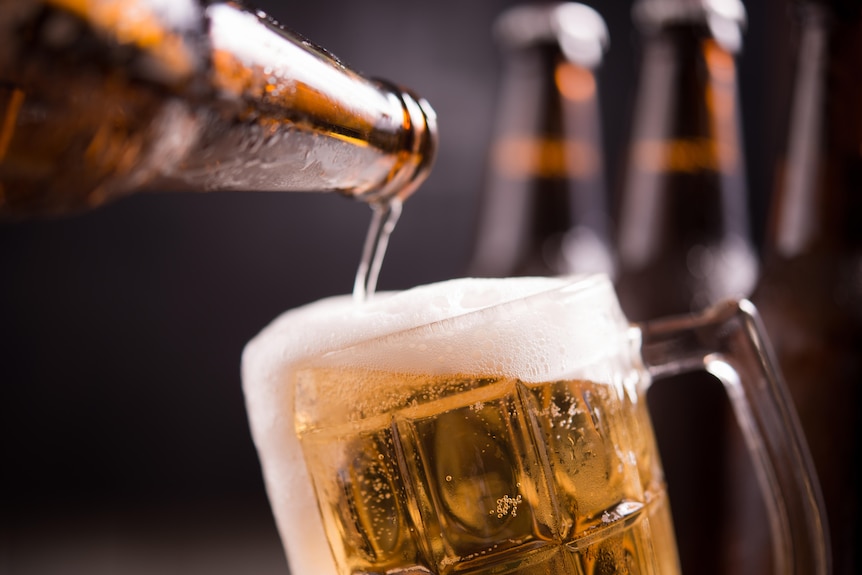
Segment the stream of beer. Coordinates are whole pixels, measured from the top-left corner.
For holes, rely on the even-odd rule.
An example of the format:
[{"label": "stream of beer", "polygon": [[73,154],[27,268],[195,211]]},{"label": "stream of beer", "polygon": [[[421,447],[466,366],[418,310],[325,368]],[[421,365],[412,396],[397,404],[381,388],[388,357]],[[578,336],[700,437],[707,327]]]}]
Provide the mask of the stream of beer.
[{"label": "stream of beer", "polygon": [[355,302],[360,303],[370,300],[375,292],[379,274],[390,236],[402,212],[402,200],[396,197],[372,204],[373,215],[366,238],[359,267],[356,276],[353,291],[353,298]]}]

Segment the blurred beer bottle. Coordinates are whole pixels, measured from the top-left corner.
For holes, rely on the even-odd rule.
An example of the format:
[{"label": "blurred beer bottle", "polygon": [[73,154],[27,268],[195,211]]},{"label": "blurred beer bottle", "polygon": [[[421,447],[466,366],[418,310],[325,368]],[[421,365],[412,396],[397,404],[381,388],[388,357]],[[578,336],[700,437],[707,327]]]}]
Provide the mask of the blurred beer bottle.
[{"label": "blurred beer bottle", "polygon": [[753,298],[762,315],[806,433],[823,491],[832,538],[834,573],[841,575],[860,573],[859,495],[862,428],[859,410],[862,388],[862,160],[862,3],[858,0],[814,0],[798,4],[800,32],[787,145],[780,163],[764,251],[764,270]]},{"label": "blurred beer bottle", "polygon": [[[642,61],[620,200],[618,250],[620,268],[617,286],[623,308],[629,318],[638,321],[665,315],[688,313],[730,296],[749,296],[757,277],[757,260],[750,237],[745,160],[740,130],[735,55],[741,48],[746,12],[740,0],[640,0],[633,5],[633,17],[642,35]],[[649,400],[665,468],[683,572],[704,575],[724,572],[726,514],[734,503],[723,498],[729,493],[726,473],[754,473],[750,468],[725,470],[725,451],[742,438],[724,421],[730,417],[729,404],[717,381],[674,388],[704,375],[688,375],[665,382],[651,390]]]},{"label": "blurred beer bottle", "polygon": [[745,19],[744,6],[737,0],[720,3],[703,0],[641,0],[634,5],[634,15],[644,38],[640,83],[633,120],[633,130],[626,168],[619,223],[620,295],[630,319],[639,320],[701,308],[724,297],[749,294],[756,278],[756,260],[750,238],[745,161],[741,137],[734,55],[741,47],[741,28]]},{"label": "blurred beer bottle", "polygon": [[614,272],[604,170],[597,84],[594,70],[601,62],[608,40],[607,27],[599,14],[585,5],[570,2],[516,6],[503,13],[495,23],[495,32],[503,50],[504,66],[485,187],[479,201],[477,229],[469,273],[480,276],[554,275],[578,272]]},{"label": "blurred beer bottle", "polygon": [[336,191],[370,201],[411,192],[425,176],[433,160],[436,137],[434,114],[428,104],[392,86],[362,78],[328,53],[280,27],[271,18],[236,1],[159,0],[3,0],[0,9],[0,215],[11,217],[61,213],[91,207],[113,198],[142,189]]}]

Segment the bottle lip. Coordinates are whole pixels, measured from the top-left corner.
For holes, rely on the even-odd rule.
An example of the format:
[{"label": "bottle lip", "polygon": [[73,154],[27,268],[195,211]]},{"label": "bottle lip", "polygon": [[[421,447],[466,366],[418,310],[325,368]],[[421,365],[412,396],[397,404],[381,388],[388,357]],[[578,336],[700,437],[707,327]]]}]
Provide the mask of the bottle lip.
[{"label": "bottle lip", "polygon": [[652,32],[663,26],[671,24],[706,24],[716,41],[730,52],[738,52],[742,45],[742,31],[747,23],[747,13],[742,0],[635,0],[632,9],[632,18],[642,31]]},{"label": "bottle lip", "polygon": [[387,202],[395,198],[403,200],[410,196],[428,177],[436,158],[438,143],[438,135],[436,113],[427,100],[417,96],[411,92],[377,79],[380,85],[399,98],[404,115],[403,121],[405,138],[402,150],[404,155],[390,173],[386,183],[379,188],[371,189],[356,197],[369,203]]},{"label": "bottle lip", "polygon": [[522,48],[544,43],[557,43],[568,60],[590,68],[600,65],[604,54],[609,47],[610,37],[605,21],[597,11],[586,5],[574,2],[560,2],[548,4],[516,6],[501,13],[494,24],[494,34],[504,46]]},{"label": "bottle lip", "polygon": [[741,0],[636,0],[632,9],[635,20],[642,25],[660,25],[672,22],[703,22],[715,16],[743,26],[747,23],[747,15],[744,5]]}]

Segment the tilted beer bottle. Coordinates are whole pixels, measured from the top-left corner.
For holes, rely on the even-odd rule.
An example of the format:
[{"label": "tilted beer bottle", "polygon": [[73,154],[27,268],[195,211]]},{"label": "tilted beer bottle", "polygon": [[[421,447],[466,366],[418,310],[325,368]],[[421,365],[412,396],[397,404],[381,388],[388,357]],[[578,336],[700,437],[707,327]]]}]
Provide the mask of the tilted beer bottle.
[{"label": "tilted beer bottle", "polygon": [[862,1],[811,1],[801,5],[800,35],[787,144],[774,193],[764,253],[764,270],[753,298],[761,312],[798,411],[821,483],[831,534],[835,574],[858,574],[860,567],[859,495],[862,428],[859,408],[862,390],[862,189],[862,76],[858,67],[862,59]]},{"label": "tilted beer bottle", "polygon": [[[641,0],[633,5],[633,16],[642,34],[642,62],[618,215],[619,298],[628,318],[636,320],[690,312],[727,297],[749,295],[756,279],[757,262],[750,238],[745,160],[740,130],[735,55],[741,47],[745,10],[739,0],[718,3],[705,0]],[[728,445],[741,438],[704,430],[721,430],[730,408],[717,382],[713,385],[691,385],[667,394],[670,381],[655,387],[649,400],[664,461],[683,573],[722,573],[724,513],[733,503],[722,498],[728,491],[723,462]]]},{"label": "tilted beer bottle", "polygon": [[425,176],[434,156],[436,133],[434,115],[427,103],[391,86],[362,78],[329,54],[275,23],[271,18],[236,1],[157,0],[3,0],[0,9],[0,215],[15,216],[61,213],[88,207],[140,189],[337,191],[369,200],[410,193]]},{"label": "tilted beer bottle", "polygon": [[480,276],[551,275],[586,271],[612,274],[613,264],[607,208],[597,85],[593,69],[600,64],[609,37],[602,16],[583,4],[567,3],[516,6],[501,14],[494,29],[504,51],[504,68],[484,192],[480,198],[475,245],[469,273]]}]

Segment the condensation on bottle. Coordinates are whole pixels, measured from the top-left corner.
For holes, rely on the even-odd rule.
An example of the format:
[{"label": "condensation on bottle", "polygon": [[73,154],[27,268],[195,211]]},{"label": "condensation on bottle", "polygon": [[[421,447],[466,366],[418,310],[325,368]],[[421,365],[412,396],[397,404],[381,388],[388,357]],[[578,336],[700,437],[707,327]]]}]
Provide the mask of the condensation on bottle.
[{"label": "condensation on bottle", "polygon": [[275,22],[270,16],[236,2],[184,0],[5,0],[0,6],[0,36],[5,46],[0,55],[0,215],[13,217],[63,213],[84,209],[139,190],[184,190],[315,191],[338,192],[372,202],[391,197],[406,197],[426,178],[436,150],[436,118],[428,102],[400,88],[364,78],[344,66],[337,58]]}]

